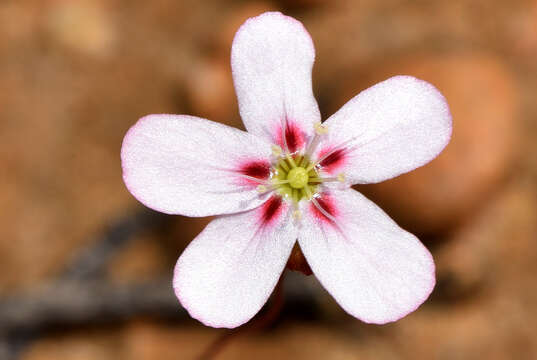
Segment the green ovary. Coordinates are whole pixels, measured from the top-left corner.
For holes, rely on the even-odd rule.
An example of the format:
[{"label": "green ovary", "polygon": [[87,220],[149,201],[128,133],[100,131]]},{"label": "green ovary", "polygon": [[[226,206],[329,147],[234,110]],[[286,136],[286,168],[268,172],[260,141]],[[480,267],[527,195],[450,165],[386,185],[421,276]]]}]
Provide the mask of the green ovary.
[{"label": "green ovary", "polygon": [[289,184],[292,188],[297,189],[301,189],[305,187],[308,183],[309,176],[305,168],[301,167],[297,167],[290,170],[287,175],[287,180],[289,180]]},{"label": "green ovary", "polygon": [[319,182],[315,180],[318,179],[318,174],[314,168],[308,170],[308,168],[311,164],[310,160],[300,155],[296,155],[292,157],[292,162],[285,158],[279,160],[274,167],[272,173],[272,179],[274,183],[285,182],[277,185],[277,192],[281,195],[292,200],[297,203],[304,198],[309,198],[311,195],[316,193]]}]

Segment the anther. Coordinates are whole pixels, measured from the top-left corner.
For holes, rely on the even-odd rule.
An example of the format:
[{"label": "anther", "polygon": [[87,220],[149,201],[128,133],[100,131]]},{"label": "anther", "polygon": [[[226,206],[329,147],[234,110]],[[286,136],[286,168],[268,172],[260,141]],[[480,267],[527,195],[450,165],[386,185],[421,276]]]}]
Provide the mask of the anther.
[{"label": "anther", "polygon": [[272,154],[276,157],[277,157],[281,155],[282,151],[281,147],[277,145],[273,145],[271,146]]},{"label": "anther", "polygon": [[335,182],[339,182],[344,183],[346,179],[344,173],[340,173],[335,177],[313,177],[309,178],[308,182],[312,183],[316,183]]},{"label": "anther", "polygon": [[324,135],[328,133],[328,128],[320,123],[321,122],[318,122],[314,124],[314,128],[317,135]]},{"label": "anther", "polygon": [[315,134],[308,145],[305,153],[305,157],[309,159],[315,150],[318,145],[320,141],[320,137],[328,133],[328,128],[320,123],[321,122],[315,122],[314,125]]}]

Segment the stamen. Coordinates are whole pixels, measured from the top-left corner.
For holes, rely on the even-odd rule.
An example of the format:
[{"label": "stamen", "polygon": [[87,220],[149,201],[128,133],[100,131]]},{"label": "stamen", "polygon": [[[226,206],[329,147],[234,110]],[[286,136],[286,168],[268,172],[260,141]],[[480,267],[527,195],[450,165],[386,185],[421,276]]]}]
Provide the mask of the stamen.
[{"label": "stamen", "polygon": [[303,187],[304,191],[305,192],[308,199],[313,199],[313,195],[308,185],[307,185]]},{"label": "stamen", "polygon": [[326,217],[332,221],[337,224],[337,222],[335,218],[323,208],[322,207],[315,198],[311,198],[311,200],[315,207]]},{"label": "stamen", "polygon": [[306,172],[308,172],[314,169],[316,165],[317,167],[318,163],[319,162],[313,162],[306,168]]},{"label": "stamen", "polygon": [[292,216],[294,220],[300,220],[302,218],[302,214],[300,210],[296,209],[295,211],[294,209]]},{"label": "stamen", "polygon": [[290,180],[286,179],[284,180],[273,180],[272,183],[274,185],[279,185],[286,184],[290,182]]},{"label": "stamen", "polygon": [[302,162],[304,158],[302,155],[299,155],[294,159],[297,166],[298,167],[300,167]]},{"label": "stamen", "polygon": [[295,204],[298,203],[299,199],[299,190],[293,188],[291,192],[292,198]]},{"label": "stamen", "polygon": [[295,162],[291,156],[290,155],[288,151],[287,151],[285,155],[287,160],[288,160],[289,164],[290,162],[291,167],[296,168],[297,166]]},{"label": "stamen", "polygon": [[321,136],[327,134],[328,132],[328,128],[320,123],[321,122],[318,122],[314,124],[315,134],[313,138],[309,144],[306,150],[305,155],[304,157],[309,159],[315,150],[318,145],[320,141]]},{"label": "stamen", "polygon": [[[270,178],[264,180],[243,175],[243,177],[258,183],[257,191],[263,194],[271,191],[275,191],[282,197],[294,205],[294,219],[299,216],[298,204],[303,199],[313,199],[317,194],[320,183],[327,182],[343,181],[344,176],[341,174],[336,177],[321,177],[311,162],[307,155],[298,153],[294,154],[287,152],[277,145],[272,145],[273,154],[279,156],[273,162],[270,172]],[[316,130],[315,141],[310,142],[310,150],[315,148],[315,143],[319,141],[320,133],[326,133],[325,128],[317,124],[318,132]]]},{"label": "stamen", "polygon": [[275,157],[279,157],[281,155],[282,151],[281,147],[277,145],[272,145],[271,147],[272,153]]},{"label": "stamen", "polygon": [[324,135],[328,133],[328,128],[325,126],[320,123],[322,122],[318,122],[314,124],[314,128],[317,135]]},{"label": "stamen", "polygon": [[277,185],[273,185],[267,186],[263,185],[259,185],[257,188],[258,193],[262,194],[276,190],[279,186]]},{"label": "stamen", "polygon": [[288,165],[285,160],[284,161],[283,159],[279,161],[278,164],[284,171],[285,173],[289,172],[290,169]]},{"label": "stamen", "polygon": [[309,178],[309,182],[319,183],[330,182],[339,182],[344,183],[345,181],[345,177],[344,173],[340,173],[335,177],[330,177],[326,178],[316,177]]},{"label": "stamen", "polygon": [[311,167],[312,169],[318,165],[331,155],[345,147],[348,143],[354,140],[354,138],[353,138],[346,141],[335,147],[331,150],[329,151],[325,154],[319,159],[313,163],[312,163]]},{"label": "stamen", "polygon": [[244,178],[258,183],[261,184],[267,185],[271,183],[267,180],[263,179],[261,179],[254,177],[248,175],[242,174],[239,173],[238,175]]}]

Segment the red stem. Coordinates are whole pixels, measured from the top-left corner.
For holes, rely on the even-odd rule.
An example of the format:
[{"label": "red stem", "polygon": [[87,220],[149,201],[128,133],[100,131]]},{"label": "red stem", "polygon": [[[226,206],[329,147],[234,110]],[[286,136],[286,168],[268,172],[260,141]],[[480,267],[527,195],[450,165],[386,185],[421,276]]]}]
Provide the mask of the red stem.
[{"label": "red stem", "polygon": [[272,297],[270,306],[264,313],[248,323],[239,328],[233,329],[223,334],[214,340],[204,351],[198,358],[198,360],[212,360],[233,340],[239,336],[249,332],[253,332],[261,330],[273,324],[282,310],[284,302],[283,289],[283,280],[284,274],[282,274],[276,286]]}]

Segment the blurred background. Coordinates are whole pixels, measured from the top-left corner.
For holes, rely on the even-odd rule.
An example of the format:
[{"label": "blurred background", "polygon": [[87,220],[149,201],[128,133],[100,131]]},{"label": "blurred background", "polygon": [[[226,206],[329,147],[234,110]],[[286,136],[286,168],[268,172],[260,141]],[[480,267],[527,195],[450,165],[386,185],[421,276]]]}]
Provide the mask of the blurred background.
[{"label": "blurred background", "polygon": [[347,315],[318,284],[314,277],[290,272],[284,287],[285,301],[282,313],[271,326],[234,337],[217,358],[226,359],[537,359],[537,2],[533,0],[452,0],[448,1],[370,0],[351,1],[293,0],[267,1],[209,0],[0,0],[0,359],[44,360],[129,359],[194,359],[227,330],[210,329],[189,318],[174,297],[171,287],[171,273],[178,255],[209,220],[167,216],[147,210],[128,193],[122,181],[119,154],[123,135],[141,116],[152,113],[194,114],[241,128],[229,65],[230,46],[235,31],[246,18],[277,9],[302,21],[311,34],[318,53],[312,82],[324,119],[360,91],[395,74],[410,74],[431,82],[446,96],[453,113],[454,131],[451,143],[437,159],[416,171],[387,182],[357,188],[384,208],[397,222],[420,237],[433,254],[437,265],[438,286],[422,308],[396,323],[383,326],[367,325]]}]

